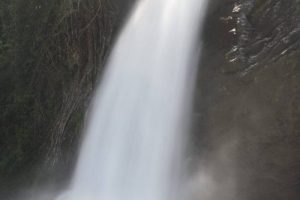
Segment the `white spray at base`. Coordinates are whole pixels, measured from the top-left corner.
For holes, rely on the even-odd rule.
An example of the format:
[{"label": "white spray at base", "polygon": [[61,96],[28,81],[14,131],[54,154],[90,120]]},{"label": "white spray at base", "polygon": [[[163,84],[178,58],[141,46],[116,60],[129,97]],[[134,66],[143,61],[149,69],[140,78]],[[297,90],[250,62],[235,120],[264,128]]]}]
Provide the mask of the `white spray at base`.
[{"label": "white spray at base", "polygon": [[190,109],[193,85],[196,72],[196,62],[199,55],[199,35],[206,8],[206,0],[139,0],[132,14],[122,32],[113,50],[109,60],[101,83],[94,98],[85,137],[72,183],[68,192],[63,193],[57,200],[162,200],[175,199],[179,196],[180,172],[181,159],[185,141],[185,130],[187,123],[187,114]]}]

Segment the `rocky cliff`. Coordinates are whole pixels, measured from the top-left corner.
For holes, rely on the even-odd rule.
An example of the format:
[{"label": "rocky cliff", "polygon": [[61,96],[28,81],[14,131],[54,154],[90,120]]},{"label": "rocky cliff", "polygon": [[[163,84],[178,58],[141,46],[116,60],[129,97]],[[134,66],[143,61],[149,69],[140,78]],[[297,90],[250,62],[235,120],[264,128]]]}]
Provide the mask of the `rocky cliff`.
[{"label": "rocky cliff", "polygon": [[213,172],[219,188],[226,187],[231,184],[225,191],[218,189],[221,194],[213,195],[212,199],[255,199],[259,200],[276,199],[299,199],[300,193],[300,109],[300,53],[299,49],[300,41],[300,2],[296,0],[242,0],[240,1],[217,1],[211,7],[206,26],[204,44],[205,49],[199,73],[198,84],[195,100],[194,136],[196,138],[192,151],[197,155],[193,159],[201,157],[200,161],[204,162]]},{"label": "rocky cliff", "polygon": [[[187,161],[190,165],[192,179],[203,172],[215,185],[208,190],[200,184],[194,198],[203,200],[287,200],[297,200],[300,196],[300,74],[299,66],[300,62],[300,0],[210,0],[204,32],[202,59],[199,68],[193,116],[192,138]],[[0,199],[10,199],[18,187],[27,183],[31,189],[46,180],[57,184],[69,179],[76,156],[84,115],[95,84],[96,77],[100,78],[104,63],[115,36],[134,0],[70,1],[50,1],[34,0],[29,3],[21,0],[2,0],[0,4],[0,104],[1,108],[0,119]]]}]

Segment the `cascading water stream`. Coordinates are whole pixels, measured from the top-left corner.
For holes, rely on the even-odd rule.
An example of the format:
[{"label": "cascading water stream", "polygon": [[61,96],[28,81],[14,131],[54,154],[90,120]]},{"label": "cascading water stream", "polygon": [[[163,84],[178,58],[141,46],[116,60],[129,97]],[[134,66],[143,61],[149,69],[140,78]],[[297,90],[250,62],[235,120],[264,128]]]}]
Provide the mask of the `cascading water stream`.
[{"label": "cascading water stream", "polygon": [[57,199],[62,200],[166,200],[178,197],[178,190],[181,158],[185,140],[184,133],[186,126],[186,115],[190,106],[197,59],[199,54],[198,48],[199,30],[201,26],[206,8],[206,0],[140,0],[137,5],[122,32],[112,52],[101,83],[94,98],[85,137],[78,162],[70,189]]}]

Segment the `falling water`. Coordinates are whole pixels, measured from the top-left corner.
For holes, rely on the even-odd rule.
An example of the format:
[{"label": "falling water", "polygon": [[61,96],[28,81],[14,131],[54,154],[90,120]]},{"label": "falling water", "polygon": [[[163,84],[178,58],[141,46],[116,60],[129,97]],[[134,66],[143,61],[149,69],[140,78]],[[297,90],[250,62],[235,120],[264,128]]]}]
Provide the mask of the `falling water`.
[{"label": "falling water", "polygon": [[103,79],[96,93],[90,113],[89,121],[75,174],[69,191],[60,196],[58,200],[162,200],[173,199],[178,196],[179,173],[182,153],[185,139],[184,134],[186,123],[186,115],[189,107],[198,54],[199,29],[202,23],[206,6],[206,0],[140,0],[137,4],[118,40],[113,50],[106,68]]}]

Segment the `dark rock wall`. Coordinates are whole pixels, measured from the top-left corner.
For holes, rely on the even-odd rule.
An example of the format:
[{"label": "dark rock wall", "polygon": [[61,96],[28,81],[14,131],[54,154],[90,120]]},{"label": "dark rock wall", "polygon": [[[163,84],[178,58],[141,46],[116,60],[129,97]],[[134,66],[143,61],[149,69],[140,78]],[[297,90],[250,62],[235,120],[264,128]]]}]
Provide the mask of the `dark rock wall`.
[{"label": "dark rock wall", "polygon": [[300,88],[300,61],[299,36],[300,4],[297,0],[246,0],[242,1],[215,1],[208,15],[204,32],[204,53],[199,73],[195,101],[193,135],[193,146],[192,151],[194,155],[192,160],[199,160],[214,171],[214,179],[221,184],[217,187],[226,187],[227,180],[234,179],[234,186],[221,194],[214,196],[208,199],[226,199],[223,195],[227,193],[232,193],[230,199],[264,200],[285,199],[295,200],[300,198]]},{"label": "dark rock wall", "polygon": [[[299,47],[300,31],[300,0],[211,0],[204,29],[203,52],[195,94],[192,135],[189,156],[192,177],[204,168],[204,174],[212,179],[215,187],[211,195],[203,197],[203,188],[195,198],[201,200],[298,200],[300,196],[300,68],[300,51]],[[109,3],[110,7],[93,7],[99,14],[90,27],[85,25],[95,17],[92,12],[76,13],[65,18],[67,23],[66,33],[85,30],[83,35],[71,44],[81,53],[64,51],[72,62],[60,68],[61,61],[55,64],[57,70],[49,77],[49,65],[43,61],[44,65],[33,65],[33,69],[39,69],[37,75],[43,84],[35,84],[34,100],[39,103],[32,107],[44,111],[56,110],[53,118],[50,122],[48,117],[33,117],[33,125],[38,124],[33,133],[24,124],[28,117],[28,113],[23,113],[22,120],[15,121],[23,132],[19,134],[7,127],[9,118],[3,117],[1,135],[0,157],[1,163],[14,148],[15,136],[22,147],[24,140],[17,138],[26,130],[30,136],[27,147],[37,145],[37,150],[28,153],[24,151],[19,157],[31,157],[32,162],[24,167],[24,161],[13,165],[22,171],[18,173],[11,167],[9,176],[5,167],[0,174],[4,175],[0,181],[0,199],[6,199],[13,194],[18,186],[23,184],[25,178],[31,185],[36,178],[35,172],[41,170],[37,165],[37,154],[48,155],[50,168],[55,169],[65,169],[60,171],[61,178],[53,177],[53,179],[68,179],[71,173],[66,173],[74,163],[78,142],[80,126],[93,88],[96,76],[100,74],[106,56],[119,28],[125,20],[134,0],[114,0],[102,2]],[[8,78],[2,72],[1,83],[2,94],[9,94],[10,88],[6,87]],[[38,178],[37,185],[54,174],[50,173]],[[20,115],[19,109],[13,107],[7,114]],[[53,100],[47,108],[50,96],[61,101],[58,106]],[[8,69],[8,59],[1,63],[1,70]],[[59,70],[66,70],[69,78],[67,81]],[[29,103],[21,103],[22,108],[31,108]],[[20,44],[24,42],[24,35],[19,35]],[[1,103],[11,100],[1,96]],[[21,180],[12,180],[13,175],[18,176]],[[93,40],[99,45],[93,50]],[[8,15],[1,13],[1,21]],[[29,19],[20,17],[21,20],[33,21]],[[24,33],[30,35],[32,29]],[[1,42],[3,29],[1,25]],[[21,48],[20,52],[28,53]],[[29,109],[30,116],[34,113]],[[51,166],[55,160],[55,167]],[[51,48],[48,52],[54,52]],[[25,88],[20,87],[21,92]],[[1,45],[1,56],[3,50]],[[89,1],[84,1],[89,5]],[[44,99],[48,99],[45,104]]]},{"label": "dark rock wall", "polygon": [[35,0],[28,2],[20,0],[13,1],[3,0],[0,4],[0,105],[1,109],[0,116],[0,199],[14,199],[15,192],[20,186],[22,189],[37,188],[44,182],[52,182],[57,183],[69,180],[75,161],[80,135],[85,113],[97,78],[101,73],[108,53],[114,38],[120,25],[121,12],[122,8],[119,0],[95,0],[83,1],[55,0],[51,1]]}]

